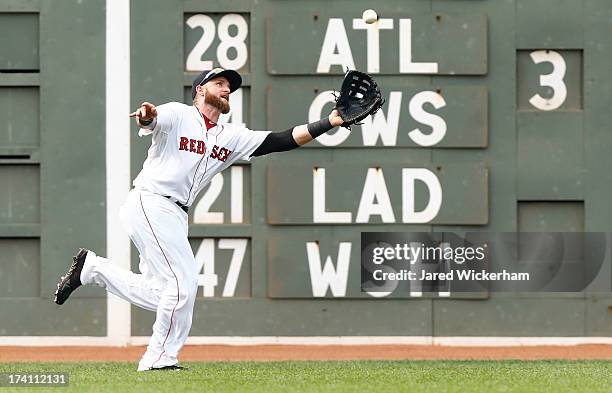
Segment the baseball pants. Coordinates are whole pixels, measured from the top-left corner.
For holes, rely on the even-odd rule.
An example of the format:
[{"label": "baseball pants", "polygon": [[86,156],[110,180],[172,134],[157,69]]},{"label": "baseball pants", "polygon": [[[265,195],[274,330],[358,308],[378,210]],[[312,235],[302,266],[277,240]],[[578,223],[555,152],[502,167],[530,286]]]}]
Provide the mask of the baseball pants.
[{"label": "baseball pants", "polygon": [[125,228],[140,254],[139,274],[117,267],[107,259],[98,256],[89,251],[81,275],[82,284],[95,284],[139,307],[156,312],[156,318],[148,347],[139,364],[138,371],[178,364],[177,355],[188,336],[191,325],[197,289],[197,271],[195,259],[187,235],[188,227],[187,214],[175,204],[165,197],[142,190],[132,189],[120,211],[120,217]]}]

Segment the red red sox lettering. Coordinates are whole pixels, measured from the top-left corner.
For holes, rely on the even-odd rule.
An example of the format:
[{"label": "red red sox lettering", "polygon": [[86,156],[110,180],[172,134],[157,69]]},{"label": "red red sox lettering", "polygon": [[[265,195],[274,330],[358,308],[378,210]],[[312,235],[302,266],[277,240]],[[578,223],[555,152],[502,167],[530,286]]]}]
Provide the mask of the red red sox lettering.
[{"label": "red red sox lettering", "polygon": [[[206,150],[206,146],[204,141],[181,137],[180,140],[179,150],[189,151],[190,152],[200,154],[205,154]],[[224,162],[228,159],[232,152],[229,149],[215,145],[212,149],[210,156],[210,158],[216,159],[222,162]]]}]

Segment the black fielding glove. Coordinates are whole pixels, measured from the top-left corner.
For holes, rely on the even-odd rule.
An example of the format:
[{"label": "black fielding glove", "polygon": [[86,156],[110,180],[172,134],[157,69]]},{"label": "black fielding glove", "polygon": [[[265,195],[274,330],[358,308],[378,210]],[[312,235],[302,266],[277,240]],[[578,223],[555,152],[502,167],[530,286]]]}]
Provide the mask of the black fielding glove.
[{"label": "black fielding glove", "polygon": [[354,124],[361,124],[359,122],[369,115],[374,115],[384,104],[380,90],[374,79],[369,74],[354,70],[349,70],[345,75],[341,88],[339,96],[336,97],[336,104],[335,108],[344,122],[341,126],[350,130],[350,126]]}]

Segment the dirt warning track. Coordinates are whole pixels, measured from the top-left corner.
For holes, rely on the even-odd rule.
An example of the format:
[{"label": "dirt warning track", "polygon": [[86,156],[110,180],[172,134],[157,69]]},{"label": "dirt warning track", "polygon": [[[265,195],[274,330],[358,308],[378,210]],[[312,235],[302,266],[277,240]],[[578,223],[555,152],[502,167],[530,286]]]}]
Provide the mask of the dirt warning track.
[{"label": "dirt warning track", "polygon": [[[501,360],[505,359],[532,360],[558,359],[567,360],[596,359],[612,360],[612,345],[589,344],[570,346],[523,346],[501,347],[467,347],[428,345],[246,345],[242,346],[228,345],[186,345],[180,355],[180,361],[274,361],[305,360],[485,360]],[[40,347],[2,346],[0,350],[0,362],[37,362],[106,361],[138,361],[145,350],[145,346],[111,347],[72,346],[68,347]]]}]

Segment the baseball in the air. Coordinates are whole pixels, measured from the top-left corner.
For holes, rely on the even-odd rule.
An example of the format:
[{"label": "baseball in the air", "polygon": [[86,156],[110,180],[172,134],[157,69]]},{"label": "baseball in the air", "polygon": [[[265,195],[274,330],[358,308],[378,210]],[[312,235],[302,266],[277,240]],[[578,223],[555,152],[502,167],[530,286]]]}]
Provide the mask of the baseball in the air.
[{"label": "baseball in the air", "polygon": [[368,9],[363,12],[362,16],[362,20],[367,24],[371,24],[377,21],[378,20],[378,16],[376,12],[372,9]]}]

